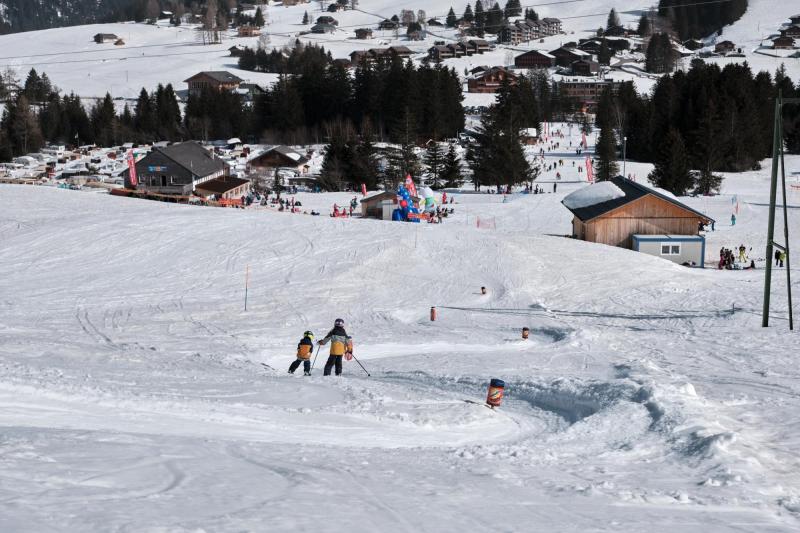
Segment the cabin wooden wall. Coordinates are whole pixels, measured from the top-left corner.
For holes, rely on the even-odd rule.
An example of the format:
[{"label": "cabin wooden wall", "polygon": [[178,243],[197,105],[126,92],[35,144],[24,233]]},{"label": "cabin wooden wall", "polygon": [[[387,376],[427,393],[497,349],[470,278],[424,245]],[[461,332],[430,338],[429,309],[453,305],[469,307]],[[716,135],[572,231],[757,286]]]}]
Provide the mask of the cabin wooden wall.
[{"label": "cabin wooden wall", "polygon": [[697,235],[699,223],[702,219],[696,214],[652,195],[648,195],[641,198],[586,223],[585,240],[632,249],[632,234],[660,234]]}]

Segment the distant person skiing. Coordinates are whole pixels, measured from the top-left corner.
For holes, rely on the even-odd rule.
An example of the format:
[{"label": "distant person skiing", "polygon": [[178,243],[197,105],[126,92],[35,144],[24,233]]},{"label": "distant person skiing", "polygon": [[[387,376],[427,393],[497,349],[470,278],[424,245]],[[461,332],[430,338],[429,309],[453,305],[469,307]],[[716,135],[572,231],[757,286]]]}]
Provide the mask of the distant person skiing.
[{"label": "distant person skiing", "polygon": [[780,254],[779,260],[780,262],[779,266],[782,267],[783,267],[787,256],[785,251],[781,251]]},{"label": "distant person skiing", "polygon": [[736,222],[736,218],[735,214],[731,214],[731,226],[735,226]]},{"label": "distant person skiing", "polygon": [[327,376],[331,374],[331,370],[335,367],[335,373],[337,376],[342,374],[342,359],[348,349],[351,345],[351,338],[344,329],[344,320],[340,318],[335,320],[334,327],[323,339],[319,341],[319,345],[325,345],[329,340],[331,343],[329,357],[325,365],[323,375]]},{"label": "distant person skiing", "polygon": [[780,264],[781,253],[780,250],[775,250],[774,255],[775,262],[775,266],[779,266]]},{"label": "distant person skiing", "polygon": [[296,360],[292,362],[287,373],[293,374],[302,362],[304,366],[304,375],[309,376],[311,368],[310,358],[313,351],[313,342],[314,336],[311,331],[305,331],[302,339],[298,344],[297,349]]}]

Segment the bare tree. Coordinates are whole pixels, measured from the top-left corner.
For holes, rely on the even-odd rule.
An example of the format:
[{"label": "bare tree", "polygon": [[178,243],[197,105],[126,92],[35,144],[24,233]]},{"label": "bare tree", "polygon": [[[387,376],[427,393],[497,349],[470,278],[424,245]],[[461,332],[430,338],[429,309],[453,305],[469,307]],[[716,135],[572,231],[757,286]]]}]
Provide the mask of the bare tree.
[{"label": "bare tree", "polygon": [[413,10],[407,10],[403,9],[405,10],[401,10],[400,17],[401,25],[406,26],[416,21],[415,16]]},{"label": "bare tree", "polygon": [[145,11],[145,15],[148,20],[156,20],[160,13],[160,9],[159,4],[157,0],[148,0]]},{"label": "bare tree", "polygon": [[216,0],[208,0],[206,11],[203,21],[202,30],[204,34],[204,42],[208,44],[218,43],[218,34],[216,26],[218,9]]}]

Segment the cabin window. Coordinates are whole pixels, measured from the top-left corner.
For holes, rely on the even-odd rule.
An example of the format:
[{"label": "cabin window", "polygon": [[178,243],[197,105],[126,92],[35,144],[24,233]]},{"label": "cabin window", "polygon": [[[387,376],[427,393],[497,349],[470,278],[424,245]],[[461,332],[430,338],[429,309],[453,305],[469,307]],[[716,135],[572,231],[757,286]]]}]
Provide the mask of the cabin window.
[{"label": "cabin window", "polygon": [[167,185],[167,177],[164,175],[162,175],[161,178],[161,185],[162,187],[166,187]]},{"label": "cabin window", "polygon": [[680,244],[665,244],[661,243],[661,255],[680,255],[681,251],[681,247]]}]

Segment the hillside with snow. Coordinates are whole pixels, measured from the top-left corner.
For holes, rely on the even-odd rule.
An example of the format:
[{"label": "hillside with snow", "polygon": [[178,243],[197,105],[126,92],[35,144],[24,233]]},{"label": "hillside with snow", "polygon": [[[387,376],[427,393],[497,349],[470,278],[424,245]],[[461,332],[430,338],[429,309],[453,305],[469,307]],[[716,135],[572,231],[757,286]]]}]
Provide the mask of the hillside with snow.
[{"label": "hillside with snow", "polygon": [[[787,331],[784,269],[775,270],[772,327],[760,328],[768,186],[766,171],[727,176],[720,196],[680,199],[716,219],[716,231],[707,233],[707,269],[691,269],[631,251],[568,239],[570,214],[560,201],[586,184],[560,182],[557,193],[499,195],[455,193],[454,213],[441,225],[420,225],[263,211],[182,206],[51,188],[0,185],[0,295],[0,528],[4,531],[483,531],[796,531],[800,525],[800,399],[797,333]],[[311,329],[320,339],[340,316],[355,341],[355,355],[371,375],[349,360],[341,378],[321,376],[325,347],[310,378],[286,374],[303,331]],[[746,244],[757,270],[720,271],[712,267],[718,248]],[[327,210],[352,198],[348,193],[297,195],[305,209]],[[507,398],[496,412],[479,405],[491,378],[505,379]],[[800,159],[789,157],[790,181],[796,185]],[[792,247],[799,246],[795,209],[791,210]],[[494,229],[476,229],[476,218],[492,219]],[[735,227],[727,221],[735,205],[739,215]],[[796,187],[788,198],[793,207],[800,203]],[[532,328],[529,341],[519,338],[522,327]],[[429,321],[430,306],[438,307],[438,321]],[[646,173],[646,166],[628,163],[633,172]]]}]

